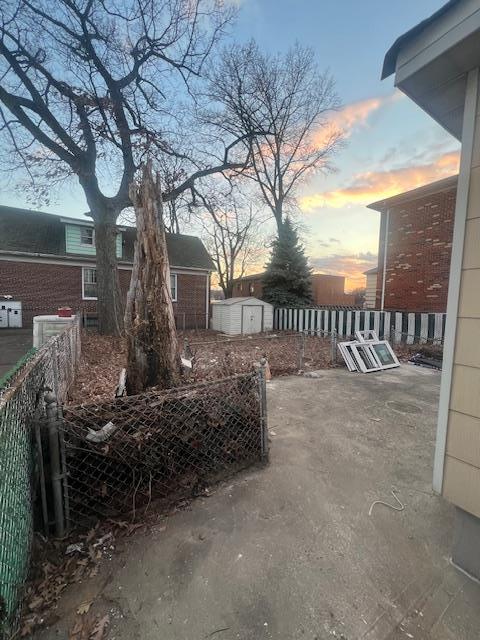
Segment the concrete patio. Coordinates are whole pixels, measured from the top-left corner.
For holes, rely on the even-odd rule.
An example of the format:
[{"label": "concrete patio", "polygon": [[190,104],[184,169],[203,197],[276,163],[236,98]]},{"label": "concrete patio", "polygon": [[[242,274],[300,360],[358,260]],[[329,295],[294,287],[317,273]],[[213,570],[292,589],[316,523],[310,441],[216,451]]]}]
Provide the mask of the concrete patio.
[{"label": "concrete patio", "polygon": [[[452,535],[453,509],[431,491],[433,447],[440,373],[407,365],[398,369],[376,374],[349,374],[343,369],[321,371],[318,380],[293,377],[273,380],[268,387],[271,463],[267,468],[248,471],[219,486],[211,497],[198,499],[187,509],[162,520],[146,533],[120,542],[111,559],[103,562],[98,576],[68,589],[59,606],[60,622],[35,636],[42,639],[67,638],[80,603],[93,598],[92,612],[110,614],[109,639],[176,640],[340,639],[393,640],[471,640],[480,637],[480,587],[453,568],[448,557]],[[398,512],[377,504],[369,517],[369,507],[375,499],[393,503],[392,486],[406,509]]]}]

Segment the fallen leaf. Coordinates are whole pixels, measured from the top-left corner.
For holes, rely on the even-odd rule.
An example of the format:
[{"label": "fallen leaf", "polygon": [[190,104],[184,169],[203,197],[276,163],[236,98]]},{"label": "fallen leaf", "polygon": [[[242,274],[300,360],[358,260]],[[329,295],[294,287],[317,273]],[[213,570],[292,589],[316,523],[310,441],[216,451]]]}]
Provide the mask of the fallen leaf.
[{"label": "fallen leaf", "polygon": [[82,615],[87,614],[93,602],[92,600],[81,603],[77,610],[77,615]]},{"label": "fallen leaf", "polygon": [[34,610],[38,608],[43,604],[44,604],[44,598],[39,596],[39,597],[34,598],[29,604],[29,609]]},{"label": "fallen leaf", "polygon": [[77,640],[82,632],[84,628],[84,622],[81,618],[75,622],[75,623],[69,634],[69,640]]},{"label": "fallen leaf", "polygon": [[101,640],[104,636],[107,627],[110,621],[109,615],[105,615],[97,621],[90,635],[89,640]]}]

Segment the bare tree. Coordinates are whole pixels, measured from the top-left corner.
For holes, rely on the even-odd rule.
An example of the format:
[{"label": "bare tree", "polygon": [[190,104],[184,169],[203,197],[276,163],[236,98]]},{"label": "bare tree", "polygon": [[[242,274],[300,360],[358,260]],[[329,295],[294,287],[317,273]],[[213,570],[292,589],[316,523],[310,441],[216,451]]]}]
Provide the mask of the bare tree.
[{"label": "bare tree", "polygon": [[243,47],[233,46],[224,50],[221,61],[210,74],[211,85],[209,95],[220,107],[206,114],[206,119],[223,131],[238,137],[251,130],[268,131],[267,135],[254,137],[250,170],[243,173],[257,183],[264,201],[274,216],[280,235],[286,215],[291,212],[298,186],[317,172],[331,170],[331,158],[343,138],[341,132],[332,129],[329,124],[329,115],[340,106],[334,87],[333,78],[327,73],[320,73],[315,63],[313,51],[297,44],[285,55],[269,56],[262,53],[253,41]]},{"label": "bare tree", "polygon": [[[177,197],[168,199],[164,204],[164,225],[167,232],[172,233],[180,233],[184,228],[190,224],[190,212],[191,190],[180,192]],[[183,158],[170,156],[165,156],[158,159],[158,172],[165,192],[170,193],[174,192],[178,185],[184,183],[188,176]]]},{"label": "bare tree", "polygon": [[[221,171],[239,169],[245,165],[248,154],[239,160],[237,141],[231,135],[222,148],[219,144],[209,157],[199,156],[184,142],[190,129],[179,132],[179,119],[190,110],[184,105],[193,95],[193,86],[231,17],[231,12],[216,0],[40,0],[3,0],[0,6],[0,128],[7,147],[5,159],[15,158],[15,169],[23,168],[35,186],[43,177],[43,195],[56,183],[72,176],[77,178],[84,192],[94,222],[96,239],[99,328],[102,333],[118,333],[122,330],[123,304],[119,284],[115,246],[117,217],[124,208],[131,206],[129,187],[140,164],[148,155],[181,157],[187,170],[181,181],[163,195],[163,201],[175,200],[199,178]],[[245,148],[249,134],[242,130],[240,141]]]},{"label": "bare tree", "polygon": [[245,275],[248,268],[257,262],[261,257],[263,246],[261,228],[263,221],[258,211],[251,202],[236,190],[231,190],[227,193],[220,194],[211,190],[207,198],[196,189],[194,194],[196,201],[201,207],[195,210],[197,218],[201,225],[205,242],[214,263],[219,283],[226,299],[232,296],[234,280]]}]

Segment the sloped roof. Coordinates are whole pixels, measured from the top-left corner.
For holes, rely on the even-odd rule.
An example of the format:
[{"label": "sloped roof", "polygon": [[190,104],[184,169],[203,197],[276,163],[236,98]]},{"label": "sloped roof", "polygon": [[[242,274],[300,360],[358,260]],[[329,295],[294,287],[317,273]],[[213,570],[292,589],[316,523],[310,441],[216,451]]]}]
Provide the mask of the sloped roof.
[{"label": "sloped roof", "polygon": [[237,283],[245,281],[249,281],[253,280],[262,279],[265,274],[265,272],[261,272],[259,273],[251,274],[242,276],[234,279],[232,282]]},{"label": "sloped roof", "polygon": [[450,0],[429,17],[422,21],[400,36],[397,39],[386,53],[384,60],[381,77],[382,80],[389,76],[395,72],[398,54],[401,48],[405,46],[410,40],[423,31],[431,24],[447,12],[454,6],[458,4],[461,0]]},{"label": "sloped roof", "polygon": [[[43,212],[4,206],[0,205],[0,251],[10,251],[66,257],[76,255],[71,253],[66,254],[65,237],[65,225],[70,220],[60,216]],[[210,270],[214,269],[211,259],[200,238],[191,235],[177,234],[166,234],[166,238],[169,261],[172,266],[195,269]],[[132,262],[136,232],[135,227],[119,227],[123,233],[123,262]],[[91,220],[72,219],[71,224],[91,224]]]},{"label": "sloped roof", "polygon": [[403,202],[407,202],[438,193],[456,188],[458,181],[458,175],[454,175],[416,188],[367,205],[368,208],[381,212],[385,209],[389,207]]},{"label": "sloped roof", "polygon": [[372,268],[362,273],[365,275],[369,275],[373,274],[378,273],[379,269],[378,266],[373,268]]},{"label": "sloped roof", "polygon": [[235,297],[217,301],[212,302],[213,305],[222,305],[229,306],[241,303],[245,303],[247,301],[253,301],[257,304],[266,306],[266,305],[270,306],[269,304],[255,297],[250,296],[248,297]]}]

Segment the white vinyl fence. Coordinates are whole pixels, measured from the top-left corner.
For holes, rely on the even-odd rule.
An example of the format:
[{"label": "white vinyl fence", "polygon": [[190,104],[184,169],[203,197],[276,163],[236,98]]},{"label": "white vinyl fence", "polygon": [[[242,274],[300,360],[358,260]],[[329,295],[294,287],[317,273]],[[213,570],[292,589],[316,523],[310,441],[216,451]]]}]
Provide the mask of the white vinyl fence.
[{"label": "white vinyl fence", "polygon": [[329,335],[334,329],[338,337],[350,338],[357,330],[374,329],[381,339],[386,339],[398,344],[402,342],[407,344],[424,343],[443,344],[446,314],[438,313],[418,313],[363,310],[304,308],[275,308],[274,313],[274,330],[286,330],[303,331],[313,335]]}]

